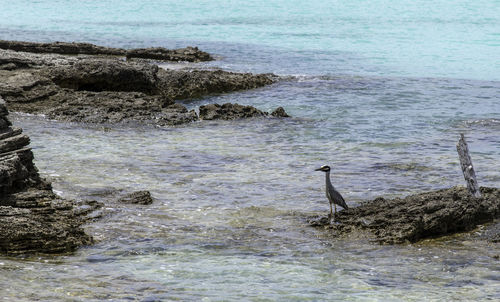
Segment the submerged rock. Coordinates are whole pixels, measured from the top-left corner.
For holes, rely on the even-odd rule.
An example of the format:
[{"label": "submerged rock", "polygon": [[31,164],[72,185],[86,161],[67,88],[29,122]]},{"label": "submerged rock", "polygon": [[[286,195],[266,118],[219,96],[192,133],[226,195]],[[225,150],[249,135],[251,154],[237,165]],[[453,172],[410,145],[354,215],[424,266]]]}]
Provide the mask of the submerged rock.
[{"label": "submerged rock", "polygon": [[272,116],[277,117],[285,118],[290,117],[285,111],[283,107],[278,107],[278,108],[274,110],[271,114]]},{"label": "submerged rock", "polygon": [[457,232],[468,231],[479,225],[493,220],[500,217],[500,189],[481,187],[482,197],[478,198],[470,196],[465,188],[461,187],[451,188],[408,196],[404,198],[386,199],[380,197],[351,209],[338,212],[335,218],[337,223],[330,225],[328,220],[311,219],[311,225],[327,229],[337,235],[347,234],[366,231],[377,241],[383,244],[389,244],[409,242],[416,242],[422,239],[436,237]]},{"label": "submerged rock", "polygon": [[131,204],[135,204],[148,205],[153,203],[153,199],[149,191],[137,191],[132,193],[131,193],[124,196],[118,199],[118,202]]},{"label": "submerged rock", "polygon": [[0,49],[4,49],[17,51],[37,53],[46,53],[72,55],[79,55],[83,54],[90,55],[104,55],[125,56],[128,58],[140,58],[170,61],[187,61],[192,62],[209,61],[214,59],[208,53],[201,51],[196,47],[189,47],[172,50],[160,47],[137,49],[132,49],[128,50],[119,48],[103,47],[88,43],[62,42],[39,43],[37,42],[12,41],[0,40]]},{"label": "submerged rock", "polygon": [[238,104],[226,103],[222,105],[216,104],[212,104],[200,106],[199,111],[200,118],[204,120],[210,120],[219,119],[228,120],[253,117],[263,116],[267,115],[265,113],[251,106],[246,106]]},{"label": "submerged rock", "polygon": [[5,122],[0,124],[0,253],[14,254],[35,253],[60,253],[72,251],[82,245],[91,243],[92,239],[81,227],[83,221],[80,215],[74,211],[74,203],[60,198],[53,193],[51,185],[40,177],[37,169],[33,163],[33,154],[29,146],[29,138],[23,134],[21,129],[12,127],[7,117],[8,112],[4,101],[0,97],[0,120]]},{"label": "submerged rock", "polygon": [[[200,106],[199,111],[200,119],[205,120],[215,120],[219,119],[224,120],[231,120],[236,119],[257,117],[268,116],[269,114],[258,109],[252,106],[248,106],[242,105],[235,103],[226,103],[222,105],[216,104],[212,104],[204,105]],[[270,115],[277,117],[289,117],[281,106]],[[276,111],[280,111],[280,107],[282,111],[278,114],[275,114]]]},{"label": "submerged rock", "polygon": [[189,47],[178,49],[172,50],[160,47],[153,48],[133,49],[126,51],[126,58],[139,58],[159,60],[170,61],[180,61],[195,62],[210,61],[214,59],[208,53],[201,51],[196,47]]}]

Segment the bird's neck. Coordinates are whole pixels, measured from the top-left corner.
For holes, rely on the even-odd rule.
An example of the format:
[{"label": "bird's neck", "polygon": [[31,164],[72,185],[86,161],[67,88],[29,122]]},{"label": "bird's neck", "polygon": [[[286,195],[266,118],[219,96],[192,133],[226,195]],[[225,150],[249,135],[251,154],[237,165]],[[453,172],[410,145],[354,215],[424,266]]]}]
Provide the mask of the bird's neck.
[{"label": "bird's neck", "polygon": [[329,171],[325,173],[325,178],[326,184],[332,186],[330,178],[330,171]]}]

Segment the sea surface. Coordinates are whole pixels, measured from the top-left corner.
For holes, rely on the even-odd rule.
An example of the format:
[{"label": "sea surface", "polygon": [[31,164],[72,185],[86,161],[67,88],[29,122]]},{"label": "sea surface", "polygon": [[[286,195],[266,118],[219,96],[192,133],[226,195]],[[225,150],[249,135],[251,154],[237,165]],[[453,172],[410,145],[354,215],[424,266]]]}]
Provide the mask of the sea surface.
[{"label": "sea surface", "polygon": [[[69,255],[22,257],[0,257],[0,300],[9,301],[329,301],[475,301],[500,299],[500,266],[498,245],[476,239],[486,228],[481,227],[472,232],[414,244],[382,246],[361,238],[336,239],[307,225],[308,216],[328,213],[329,207],[324,194],[324,175],[313,170],[326,163],[332,167],[332,180],[351,207],[378,196],[395,197],[464,184],[455,148],[460,132],[466,136],[480,185],[500,187],[500,4],[498,0],[460,1],[294,1],[130,1],[0,1],[0,39],[36,41],[77,41],[124,48],[161,46],[169,48],[196,46],[217,56],[217,61],[199,64],[203,68],[221,68],[234,71],[272,72],[285,79],[268,87],[182,102],[193,110],[206,103],[236,102],[269,111],[281,105],[294,118],[204,122],[166,128],[138,125],[93,125],[52,121],[43,117],[14,113],[10,118],[30,136],[37,166],[61,196],[78,200],[93,199],[105,202],[103,218],[85,226],[97,241]],[[156,202],[149,206],[123,205],[107,200],[111,196],[137,190],[150,190]],[[164,64],[163,68],[180,68],[183,64]]]}]

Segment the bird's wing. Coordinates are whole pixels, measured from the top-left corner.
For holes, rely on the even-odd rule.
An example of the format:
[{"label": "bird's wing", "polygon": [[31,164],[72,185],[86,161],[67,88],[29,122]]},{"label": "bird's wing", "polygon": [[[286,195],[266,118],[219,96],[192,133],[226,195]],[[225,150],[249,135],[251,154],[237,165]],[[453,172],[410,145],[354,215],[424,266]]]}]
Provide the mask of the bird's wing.
[{"label": "bird's wing", "polygon": [[348,207],[344,199],[340,193],[336,190],[333,188],[332,187],[330,194],[334,202],[335,203],[339,205],[345,209],[348,209]]}]

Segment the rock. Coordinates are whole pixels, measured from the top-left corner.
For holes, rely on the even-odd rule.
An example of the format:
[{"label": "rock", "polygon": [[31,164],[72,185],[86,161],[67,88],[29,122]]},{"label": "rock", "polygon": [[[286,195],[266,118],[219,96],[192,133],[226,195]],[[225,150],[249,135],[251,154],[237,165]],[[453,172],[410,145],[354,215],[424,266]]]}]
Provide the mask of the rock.
[{"label": "rock", "polygon": [[171,50],[159,47],[153,48],[146,48],[126,50],[124,49],[98,46],[88,43],[76,43],[60,42],[42,43],[34,42],[12,41],[0,40],[0,49],[12,50],[16,51],[36,53],[49,53],[54,54],[77,55],[85,54],[88,55],[102,55],[125,56],[128,58],[139,58],[159,60],[170,61],[187,61],[192,62],[209,61],[214,59],[208,53],[201,51],[196,47],[189,47]]},{"label": "rock", "polygon": [[409,242],[416,242],[422,239],[436,237],[458,232],[471,230],[476,226],[493,220],[500,217],[500,189],[482,187],[481,192],[483,196],[479,198],[475,198],[469,195],[466,189],[462,187],[455,187],[451,188],[408,196],[404,198],[386,199],[379,197],[372,201],[363,204],[358,207],[338,212],[335,218],[337,224],[317,224],[318,219],[313,220],[315,226],[320,226],[339,236],[359,232],[368,232],[378,243],[389,244]]},{"label": "rock", "polygon": [[74,43],[61,42],[41,43],[35,42],[13,41],[0,40],[0,48],[17,51],[37,53],[53,53],[71,55],[81,54],[102,55],[125,55],[125,50],[121,49],[97,46],[89,43]]},{"label": "rock", "polygon": [[[200,97],[216,93],[221,93],[254,88],[273,83],[277,78],[272,75],[243,74],[216,70],[160,70],[157,65],[141,62],[127,62],[114,57],[68,56],[49,54],[37,54],[0,49],[0,64],[16,64],[16,70],[0,70],[0,94],[9,105],[11,110],[35,114],[43,114],[52,119],[80,122],[101,123],[140,122],[159,125],[177,125],[198,120],[196,113],[179,104],[175,104],[175,100]],[[239,113],[240,117],[251,116],[261,111],[255,109],[250,115],[245,111]],[[0,127],[5,127],[7,122],[0,119]],[[187,48],[184,52],[196,51]]]},{"label": "rock", "polygon": [[131,193],[124,196],[118,199],[118,202],[131,204],[135,204],[148,205],[153,203],[153,199],[149,191],[137,191],[132,193]]},{"label": "rock", "polygon": [[[268,113],[263,111],[259,110],[252,106],[246,106],[235,103],[235,104],[230,103],[226,103],[222,105],[216,104],[212,104],[204,105],[200,106],[199,111],[200,119],[205,120],[215,120],[219,119],[224,120],[230,120],[243,118],[247,118],[268,116]],[[270,114],[275,117],[289,117],[281,106]]]},{"label": "rock", "polygon": [[[29,137],[22,134],[21,128],[12,128],[9,121],[7,126],[0,126],[0,253],[11,254],[42,253],[62,253],[72,251],[78,247],[92,242],[92,238],[84,232],[81,226],[83,222],[82,215],[77,214],[74,210],[74,202],[61,199],[53,193],[50,184],[39,176],[38,171],[33,162],[33,154],[29,146]],[[0,97],[0,117],[6,121],[8,112],[4,102]]]},{"label": "rock", "polygon": [[139,58],[159,60],[170,61],[181,61],[194,62],[209,61],[214,60],[208,53],[201,51],[196,47],[190,47],[172,50],[160,47],[154,48],[132,49],[126,51],[126,58]]},{"label": "rock", "polygon": [[252,89],[272,84],[276,81],[276,76],[269,74],[261,74],[237,73],[219,70],[166,70],[160,69],[157,76],[159,89],[166,95],[175,100],[199,98],[206,95]]},{"label": "rock", "polygon": [[72,65],[63,67],[53,68],[46,70],[47,77],[60,87],[67,88],[78,91],[95,91],[93,92],[108,91],[143,92],[149,94],[153,94],[157,92],[156,83],[156,74],[158,71],[158,66],[149,64],[133,63],[129,63],[118,60],[106,59],[84,59],[79,61]]},{"label": "rock", "polygon": [[271,114],[272,116],[277,117],[285,118],[290,117],[285,111],[283,107],[278,107],[278,108],[274,110]]},{"label": "rock", "polygon": [[230,120],[235,119],[255,117],[262,116],[266,116],[267,114],[251,106],[245,106],[237,104],[226,103],[222,105],[216,104],[212,104],[200,106],[199,113],[200,119],[207,120],[213,120],[217,119]]}]

